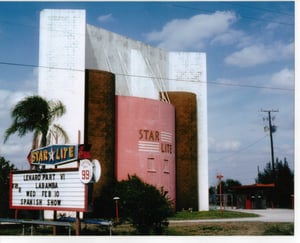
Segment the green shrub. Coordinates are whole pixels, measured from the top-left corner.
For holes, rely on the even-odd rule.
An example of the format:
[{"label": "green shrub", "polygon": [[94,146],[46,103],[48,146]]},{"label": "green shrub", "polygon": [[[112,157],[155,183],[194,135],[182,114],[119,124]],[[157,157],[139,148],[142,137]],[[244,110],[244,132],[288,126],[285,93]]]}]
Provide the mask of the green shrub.
[{"label": "green shrub", "polygon": [[168,217],[174,213],[171,205],[171,201],[167,198],[166,193],[161,189],[160,191],[155,187],[144,182],[136,176],[128,176],[128,180],[124,180],[118,183],[116,187],[115,194],[116,196],[120,197],[119,204],[119,210],[120,216],[125,220],[129,220],[133,226],[137,231],[138,234],[160,234],[163,232],[164,228],[168,226]]}]

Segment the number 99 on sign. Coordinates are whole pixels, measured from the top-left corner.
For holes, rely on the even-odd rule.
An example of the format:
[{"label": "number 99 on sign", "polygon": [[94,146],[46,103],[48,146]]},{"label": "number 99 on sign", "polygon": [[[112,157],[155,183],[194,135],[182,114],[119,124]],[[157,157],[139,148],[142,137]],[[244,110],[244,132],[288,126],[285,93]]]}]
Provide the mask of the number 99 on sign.
[{"label": "number 99 on sign", "polygon": [[90,171],[86,169],[87,170],[82,170],[81,173],[81,179],[82,181],[89,180],[90,180]]},{"label": "number 99 on sign", "polygon": [[93,166],[90,160],[86,159],[80,161],[79,172],[79,176],[82,183],[87,184],[85,183],[90,183],[92,179],[93,175]]}]

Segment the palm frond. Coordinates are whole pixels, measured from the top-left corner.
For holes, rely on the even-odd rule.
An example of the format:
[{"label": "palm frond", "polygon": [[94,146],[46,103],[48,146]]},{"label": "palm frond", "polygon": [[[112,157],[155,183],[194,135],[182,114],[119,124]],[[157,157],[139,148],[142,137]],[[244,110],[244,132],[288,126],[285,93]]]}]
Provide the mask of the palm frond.
[{"label": "palm frond", "polygon": [[69,142],[69,138],[66,132],[60,125],[56,124],[52,124],[48,132],[47,139],[48,139],[48,143],[50,143],[51,139],[54,139],[56,142],[59,138],[63,139],[64,144]]},{"label": "palm frond", "polygon": [[57,101],[55,102],[53,101],[49,101],[50,113],[51,120],[53,121],[53,120],[62,116],[66,113],[66,108],[61,101]]},{"label": "palm frond", "polygon": [[16,132],[17,130],[16,126],[15,125],[14,123],[12,126],[7,129],[6,130],[4,136],[4,143],[6,143],[6,142],[10,136]]},{"label": "palm frond", "polygon": [[[11,114],[13,121],[12,125],[5,131],[4,138],[5,143],[12,134],[17,133],[21,137],[30,132],[34,132],[33,141],[32,147],[41,146],[45,146],[50,143],[47,140],[47,136],[57,136],[63,138],[66,143],[68,141],[68,137],[65,131],[58,125],[52,125],[53,132],[50,131],[50,126],[56,118],[60,117],[66,113],[66,109],[61,101],[53,102],[55,101],[49,101],[39,96],[36,95],[27,97],[16,104]],[[39,139],[39,145],[36,144]]]}]

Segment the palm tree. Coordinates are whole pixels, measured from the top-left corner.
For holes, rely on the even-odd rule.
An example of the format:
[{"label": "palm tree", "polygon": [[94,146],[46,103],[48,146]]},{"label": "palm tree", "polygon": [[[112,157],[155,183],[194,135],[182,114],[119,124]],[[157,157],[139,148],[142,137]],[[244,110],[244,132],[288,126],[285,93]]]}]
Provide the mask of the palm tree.
[{"label": "palm tree", "polygon": [[[13,119],[12,125],[5,131],[4,142],[14,133],[18,133],[18,136],[22,137],[29,132],[34,132],[33,139],[33,143],[32,147],[35,148],[39,146],[42,147],[47,145],[53,137],[57,140],[58,135],[63,138],[66,143],[68,141],[68,137],[66,133],[63,128],[56,124],[53,124],[53,121],[57,118],[61,117],[66,111],[65,106],[59,101],[55,102],[46,100],[40,96],[34,95],[36,96],[30,96],[18,102],[12,111],[11,115]],[[36,143],[40,138],[39,144]]]}]

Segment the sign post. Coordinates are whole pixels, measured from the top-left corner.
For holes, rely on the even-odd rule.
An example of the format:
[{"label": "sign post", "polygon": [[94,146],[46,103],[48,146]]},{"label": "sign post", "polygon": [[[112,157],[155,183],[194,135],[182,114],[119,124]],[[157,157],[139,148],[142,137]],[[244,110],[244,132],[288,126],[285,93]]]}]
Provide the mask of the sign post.
[{"label": "sign post", "polygon": [[219,180],[219,187],[220,201],[220,213],[222,216],[222,183],[221,182],[223,181],[221,181],[223,177],[223,175],[219,174],[218,173],[217,177]]},{"label": "sign post", "polygon": [[113,200],[115,200],[116,215],[116,224],[118,224],[119,213],[118,212],[118,200],[121,198],[117,197],[114,197]]}]

